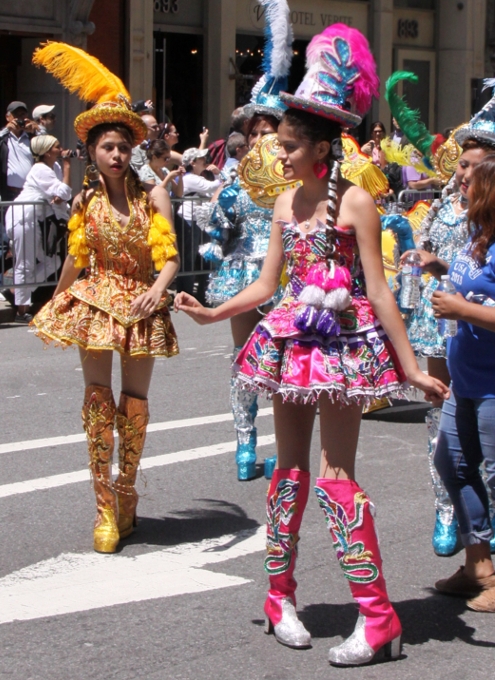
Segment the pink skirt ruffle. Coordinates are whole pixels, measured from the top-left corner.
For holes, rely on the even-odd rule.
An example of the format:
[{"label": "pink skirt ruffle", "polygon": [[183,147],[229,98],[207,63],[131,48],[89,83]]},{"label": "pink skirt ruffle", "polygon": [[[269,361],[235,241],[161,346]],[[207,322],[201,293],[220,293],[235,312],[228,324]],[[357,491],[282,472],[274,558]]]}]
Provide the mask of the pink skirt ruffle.
[{"label": "pink skirt ruffle", "polygon": [[233,370],[237,381],[251,390],[271,395],[280,394],[284,401],[311,403],[317,400],[321,394],[327,394],[332,401],[339,401],[345,404],[360,403],[366,406],[378,398],[403,395],[406,379],[392,346],[381,326],[377,325],[370,329],[354,334],[342,334],[323,343],[317,339],[309,340],[294,338],[274,338],[261,324],[254,332],[237,357]]}]

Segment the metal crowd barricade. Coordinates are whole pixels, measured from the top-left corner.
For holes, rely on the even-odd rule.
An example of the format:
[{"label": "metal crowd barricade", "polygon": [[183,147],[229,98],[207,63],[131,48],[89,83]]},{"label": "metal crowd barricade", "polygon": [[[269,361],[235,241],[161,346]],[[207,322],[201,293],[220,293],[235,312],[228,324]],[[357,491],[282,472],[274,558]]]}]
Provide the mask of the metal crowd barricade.
[{"label": "metal crowd barricade", "polygon": [[53,248],[53,241],[49,246],[50,226],[46,220],[49,207],[46,202],[14,202],[0,201],[0,288],[29,288],[33,290],[41,286],[57,285],[59,268],[65,256],[66,248],[65,239],[58,243],[54,253],[48,254]]},{"label": "metal crowd barricade", "polygon": [[210,198],[191,196],[180,198],[171,198],[174,216],[174,223],[181,263],[177,278],[205,276],[211,271],[211,267],[198,253],[199,247],[209,241],[209,237],[207,233],[199,228],[197,224],[198,209],[210,200]]},{"label": "metal crowd barricade", "polygon": [[[67,253],[67,238],[60,239],[55,257],[48,257],[50,234],[46,219],[49,205],[43,202],[12,202],[0,201],[0,288],[34,288],[57,285],[60,270]],[[211,270],[210,266],[198,253],[199,247],[209,241],[208,234],[197,226],[197,212],[200,205],[207,203],[211,199],[192,196],[180,199],[172,198],[172,204],[178,249],[181,257],[181,265],[178,277],[206,278]],[[13,216],[15,224],[13,234],[11,225]],[[14,208],[9,210],[15,204],[15,215],[11,215]]]},{"label": "metal crowd barricade", "polygon": [[433,189],[429,190],[421,190],[405,189],[398,194],[397,203],[402,205],[405,210],[409,210],[415,203],[422,200],[431,202],[437,198],[441,198],[441,190],[437,190]]}]

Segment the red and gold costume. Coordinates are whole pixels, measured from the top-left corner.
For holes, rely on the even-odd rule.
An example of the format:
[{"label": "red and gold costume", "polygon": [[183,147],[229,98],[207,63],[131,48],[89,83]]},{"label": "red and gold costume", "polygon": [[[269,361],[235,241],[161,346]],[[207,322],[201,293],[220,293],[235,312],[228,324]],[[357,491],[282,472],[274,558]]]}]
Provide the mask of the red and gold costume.
[{"label": "red and gold costume", "polygon": [[[154,283],[154,269],[160,271],[177,253],[174,234],[168,221],[161,215],[152,211],[146,193],[131,169],[126,174],[125,191],[129,209],[129,223],[124,227],[117,219],[118,213],[111,207],[102,176],[94,195],[86,197],[91,177],[99,168],[88,166],[79,205],[69,222],[69,253],[74,259],[74,269],[86,269],[86,275],[58,295],[42,309],[33,321],[38,335],[46,342],[54,341],[64,346],[75,344],[92,351],[114,350],[132,357],[172,356],[178,353],[177,340],[168,309],[169,296],[163,295],[153,312],[145,318],[135,317],[131,311],[132,302],[150,290]],[[147,423],[149,419],[148,400],[122,392],[117,406],[110,386],[89,383],[85,390],[82,418],[88,441],[89,463],[95,494],[97,511],[93,535],[94,550],[105,553],[115,553],[120,539],[127,537],[135,527],[138,495],[135,489],[136,476],[145,441]],[[130,108],[130,96],[122,82],[96,59],[79,48],[62,43],[49,42],[34,52],[33,63],[44,67],[72,92],[77,92],[84,101],[97,104],[76,118],[74,126],[77,135],[85,143],[93,127],[105,125],[126,126],[136,146],[147,137],[146,123]],[[119,476],[113,481],[112,470],[115,426],[119,436]]]},{"label": "red and gold costume", "polygon": [[142,319],[131,315],[130,304],[153,285],[155,264],[161,269],[160,254],[167,259],[177,253],[173,244],[175,239],[166,220],[156,213],[151,219],[145,195],[132,197],[136,192],[127,181],[130,216],[128,226],[122,227],[115,219],[104,188],[99,188],[90,200],[84,215],[73,216],[70,225],[69,252],[77,258],[82,258],[76,264],[87,265],[87,274],[47,304],[34,319],[38,335],[47,342],[56,341],[63,345],[76,344],[88,350],[112,350],[131,355],[172,356],[178,353],[177,339],[167,306],[168,298],[164,295],[157,309],[148,318]]}]

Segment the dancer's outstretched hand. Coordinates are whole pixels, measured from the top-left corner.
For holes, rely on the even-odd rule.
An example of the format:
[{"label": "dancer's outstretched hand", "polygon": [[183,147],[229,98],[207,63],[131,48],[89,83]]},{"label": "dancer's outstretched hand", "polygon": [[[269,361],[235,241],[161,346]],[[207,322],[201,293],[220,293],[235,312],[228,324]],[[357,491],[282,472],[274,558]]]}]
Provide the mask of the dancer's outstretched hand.
[{"label": "dancer's outstretched hand", "polygon": [[422,390],[424,392],[426,400],[438,403],[438,400],[445,400],[449,398],[450,394],[449,388],[436,378],[433,377],[426,374],[418,368],[414,375],[408,377],[409,381],[412,386]]},{"label": "dancer's outstretched hand", "polygon": [[205,307],[200,303],[191,295],[185,292],[181,292],[176,295],[174,302],[174,312],[182,311],[187,314],[200,325],[205,325],[214,321],[213,314],[214,310]]}]

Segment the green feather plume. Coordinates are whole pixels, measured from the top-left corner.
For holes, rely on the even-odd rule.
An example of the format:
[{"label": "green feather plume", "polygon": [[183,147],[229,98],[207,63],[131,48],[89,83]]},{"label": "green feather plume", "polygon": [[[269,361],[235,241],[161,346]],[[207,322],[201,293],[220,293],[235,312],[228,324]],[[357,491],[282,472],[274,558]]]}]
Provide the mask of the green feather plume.
[{"label": "green feather plume", "polygon": [[426,157],[431,156],[431,147],[435,139],[420,119],[420,112],[417,110],[413,110],[408,106],[403,97],[400,97],[395,90],[396,85],[403,79],[413,83],[418,83],[418,76],[414,73],[403,71],[396,71],[389,78],[386,83],[385,90],[385,97],[390,107],[393,116],[399,124],[400,128],[405,134],[410,142]]}]

